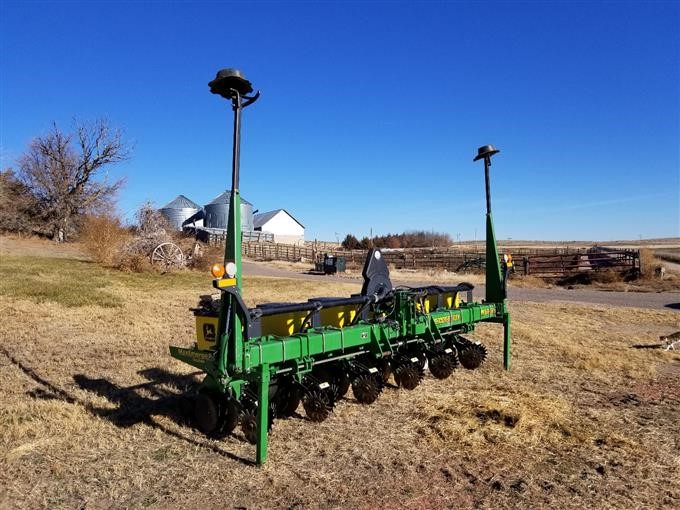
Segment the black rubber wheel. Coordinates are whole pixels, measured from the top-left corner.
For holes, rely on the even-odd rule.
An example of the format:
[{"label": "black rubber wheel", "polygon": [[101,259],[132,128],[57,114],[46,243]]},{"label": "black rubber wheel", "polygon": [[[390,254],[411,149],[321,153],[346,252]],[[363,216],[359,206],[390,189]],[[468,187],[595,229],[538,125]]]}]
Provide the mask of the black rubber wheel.
[{"label": "black rubber wheel", "polygon": [[215,397],[208,393],[199,393],[195,401],[194,408],[194,416],[198,429],[202,432],[207,435],[214,433],[218,428],[220,417],[220,411],[218,403]]},{"label": "black rubber wheel", "polygon": [[240,405],[236,400],[219,394],[203,391],[196,398],[194,409],[194,415],[197,427],[200,431],[213,438],[220,438],[230,434],[234,430],[238,423],[240,410]]},{"label": "black rubber wheel", "polygon": [[302,392],[299,387],[288,384],[279,388],[276,397],[275,412],[277,417],[288,418],[294,415],[300,403],[302,396]]},{"label": "black rubber wheel", "polygon": [[236,400],[230,398],[225,401],[221,407],[221,418],[217,433],[220,435],[230,435],[239,423],[240,405]]},{"label": "black rubber wheel", "polygon": [[336,398],[337,399],[341,398],[346,396],[349,390],[351,384],[351,380],[349,376],[346,372],[343,371],[338,373],[337,388],[338,388]]}]

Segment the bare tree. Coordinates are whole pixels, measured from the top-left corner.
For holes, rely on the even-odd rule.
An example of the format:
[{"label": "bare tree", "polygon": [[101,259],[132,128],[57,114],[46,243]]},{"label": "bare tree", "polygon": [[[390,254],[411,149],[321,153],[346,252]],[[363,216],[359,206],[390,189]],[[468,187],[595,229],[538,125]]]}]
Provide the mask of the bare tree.
[{"label": "bare tree", "polygon": [[112,182],[108,181],[106,171],[109,166],[128,159],[131,149],[130,144],[123,139],[121,131],[110,127],[106,118],[89,123],[74,122],[74,133],[64,133],[54,124],[52,129],[47,135],[35,138],[30,144],[26,152],[19,160],[20,175],[24,183],[40,204],[39,214],[46,232],[59,242],[65,240],[73,233],[78,222],[84,214],[102,210],[110,206],[123,183],[123,179]]},{"label": "bare tree", "polygon": [[31,233],[37,228],[35,213],[39,208],[39,204],[35,198],[27,188],[24,183],[19,180],[11,168],[0,170],[0,231]]}]

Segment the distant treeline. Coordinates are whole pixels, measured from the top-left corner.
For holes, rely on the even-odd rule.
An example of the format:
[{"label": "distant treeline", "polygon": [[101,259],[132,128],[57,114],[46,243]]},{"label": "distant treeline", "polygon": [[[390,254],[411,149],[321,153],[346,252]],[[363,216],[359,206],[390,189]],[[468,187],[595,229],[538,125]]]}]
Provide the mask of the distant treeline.
[{"label": "distant treeline", "polygon": [[365,237],[360,240],[352,234],[347,234],[342,243],[342,247],[349,250],[354,249],[387,248],[413,248],[436,247],[450,246],[453,242],[449,234],[424,231],[408,231],[400,234],[389,234],[382,236],[378,236],[371,238]]}]

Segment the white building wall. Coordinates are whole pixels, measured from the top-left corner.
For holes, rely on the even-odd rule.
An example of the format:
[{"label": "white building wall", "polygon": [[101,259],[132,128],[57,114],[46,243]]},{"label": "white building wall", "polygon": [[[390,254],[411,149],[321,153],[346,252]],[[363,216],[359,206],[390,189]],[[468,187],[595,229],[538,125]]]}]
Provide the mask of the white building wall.
[{"label": "white building wall", "polygon": [[304,228],[284,211],[280,211],[262,226],[262,232],[270,232],[274,234],[274,242],[289,244],[304,244]]},{"label": "white building wall", "polygon": [[300,245],[304,245],[304,236],[300,236],[280,235],[274,234],[274,242],[277,243],[285,244]]}]

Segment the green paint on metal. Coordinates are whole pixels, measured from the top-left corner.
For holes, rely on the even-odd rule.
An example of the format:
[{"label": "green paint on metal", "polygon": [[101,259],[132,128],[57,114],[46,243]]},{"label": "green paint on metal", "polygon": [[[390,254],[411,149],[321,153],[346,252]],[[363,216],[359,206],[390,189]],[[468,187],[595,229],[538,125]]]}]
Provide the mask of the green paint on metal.
[{"label": "green paint on metal", "polygon": [[269,389],[270,377],[269,364],[263,363],[260,369],[259,380],[257,426],[256,460],[258,465],[262,465],[266,461],[268,444],[269,410]]},{"label": "green paint on metal", "polygon": [[201,351],[197,349],[186,348],[171,346],[170,351],[171,356],[190,365],[200,369],[205,370],[214,356],[212,352]]},{"label": "green paint on metal", "polygon": [[505,313],[503,327],[504,325],[504,366],[505,370],[510,370],[511,366],[511,321],[509,313]]},{"label": "green paint on metal", "polygon": [[[400,368],[414,368],[403,363],[415,363],[419,356],[450,356],[453,362],[460,353],[470,352],[474,344],[460,335],[473,331],[478,322],[502,323],[504,328],[504,367],[510,369],[510,317],[507,304],[504,277],[501,270],[490,206],[488,169],[490,156],[485,158],[485,172],[487,196],[486,239],[486,300],[448,308],[439,300],[437,309],[425,308],[428,290],[395,288],[386,295],[364,295],[360,319],[344,327],[320,324],[319,317],[305,325],[309,328],[287,336],[260,335],[252,337],[250,323],[263,317],[261,308],[257,314],[247,310],[241,297],[242,281],[242,262],[241,201],[239,189],[240,121],[241,110],[260,96],[241,96],[253,90],[236,70],[224,70],[211,84],[211,90],[231,100],[234,115],[232,179],[224,257],[224,265],[235,267],[234,282],[221,282],[232,286],[225,288],[216,287],[221,291],[215,350],[200,350],[196,348],[169,347],[172,356],[206,372],[201,388],[215,393],[229,402],[234,399],[242,405],[251,405],[257,398],[256,463],[261,466],[267,458],[270,417],[270,390],[275,403],[304,391],[309,398],[330,387],[329,382],[316,379],[318,367],[327,370],[333,366],[347,377],[371,377],[388,361]],[[336,396],[322,396],[322,402],[332,403]],[[249,327],[244,335],[244,323]]]},{"label": "green paint on metal", "polygon": [[500,266],[500,259],[496,242],[494,227],[491,213],[487,213],[486,218],[486,293],[485,297],[487,302],[502,302],[505,298],[505,293],[503,287],[503,279]]},{"label": "green paint on metal", "polygon": [[227,234],[227,241],[225,247],[225,255],[224,262],[225,266],[230,262],[234,263],[236,267],[236,277],[238,289],[242,288],[242,257],[241,253],[242,247],[242,239],[240,210],[241,202],[239,190],[232,189],[231,193],[228,217]]}]

